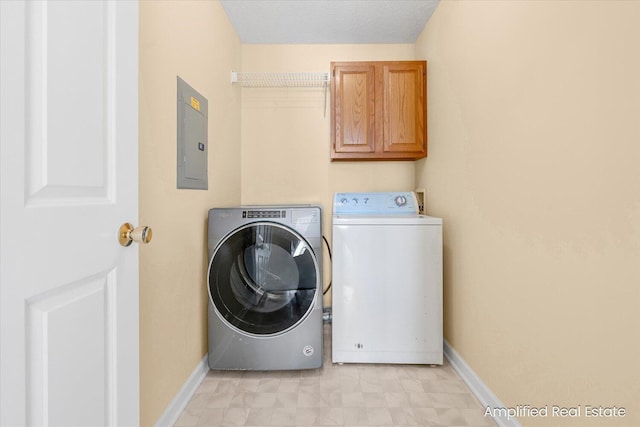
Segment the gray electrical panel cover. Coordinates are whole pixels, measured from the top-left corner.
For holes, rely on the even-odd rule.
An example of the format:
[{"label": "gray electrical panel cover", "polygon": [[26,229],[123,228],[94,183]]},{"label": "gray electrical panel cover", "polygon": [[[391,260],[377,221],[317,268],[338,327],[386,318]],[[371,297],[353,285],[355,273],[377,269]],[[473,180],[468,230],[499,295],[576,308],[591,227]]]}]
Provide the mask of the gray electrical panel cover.
[{"label": "gray electrical panel cover", "polygon": [[208,112],[208,101],[194,89],[178,76],[177,81],[177,189],[208,189],[207,166],[208,136],[207,128]]}]

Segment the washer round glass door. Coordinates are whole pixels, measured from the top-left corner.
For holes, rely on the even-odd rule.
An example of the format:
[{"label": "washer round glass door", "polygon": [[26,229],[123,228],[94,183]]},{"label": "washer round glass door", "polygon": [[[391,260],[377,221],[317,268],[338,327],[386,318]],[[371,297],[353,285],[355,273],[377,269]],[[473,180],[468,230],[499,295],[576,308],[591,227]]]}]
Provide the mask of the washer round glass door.
[{"label": "washer round glass door", "polygon": [[284,332],[304,319],[313,306],[319,275],[318,265],[312,250],[304,238],[291,229],[276,223],[266,222],[256,222],[241,227],[228,234],[215,249],[209,267],[208,281],[210,298],[219,315],[229,324],[240,331],[257,335],[270,335]]}]

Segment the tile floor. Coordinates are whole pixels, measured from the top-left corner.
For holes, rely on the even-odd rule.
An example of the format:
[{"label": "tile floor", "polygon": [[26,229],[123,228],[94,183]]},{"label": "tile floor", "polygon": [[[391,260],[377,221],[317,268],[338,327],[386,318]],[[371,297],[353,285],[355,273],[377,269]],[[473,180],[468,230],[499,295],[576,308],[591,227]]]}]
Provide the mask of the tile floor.
[{"label": "tile floor", "polygon": [[176,427],[200,426],[420,426],[497,426],[492,419],[484,416],[484,409],[447,362],[442,366],[351,364],[337,365],[331,364],[331,347],[330,326],[325,324],[324,366],[317,370],[264,372],[248,371],[210,371],[175,424]]}]

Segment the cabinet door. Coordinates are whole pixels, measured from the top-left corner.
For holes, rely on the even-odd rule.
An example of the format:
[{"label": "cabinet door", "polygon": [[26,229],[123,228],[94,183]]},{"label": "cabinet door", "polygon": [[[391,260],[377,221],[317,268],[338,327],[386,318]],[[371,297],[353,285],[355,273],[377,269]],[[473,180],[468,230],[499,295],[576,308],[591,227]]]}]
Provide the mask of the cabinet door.
[{"label": "cabinet door", "polygon": [[332,91],[333,96],[332,103],[332,117],[334,121],[332,135],[332,158],[345,158],[340,154],[359,153],[373,153],[375,149],[375,98],[374,65],[370,63],[348,64],[335,63],[333,68]]},{"label": "cabinet door", "polygon": [[400,152],[413,154],[417,158],[426,156],[426,86],[425,81],[426,71],[424,62],[383,63],[383,84],[384,144],[384,153],[396,153]]}]

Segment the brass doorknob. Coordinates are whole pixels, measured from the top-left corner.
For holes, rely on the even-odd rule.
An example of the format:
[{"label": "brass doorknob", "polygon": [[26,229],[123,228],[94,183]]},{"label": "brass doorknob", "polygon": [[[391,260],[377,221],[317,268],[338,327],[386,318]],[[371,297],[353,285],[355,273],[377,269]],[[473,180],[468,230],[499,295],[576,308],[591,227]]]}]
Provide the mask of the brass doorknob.
[{"label": "brass doorknob", "polygon": [[146,244],[150,242],[152,238],[152,230],[150,227],[146,226],[133,227],[133,225],[129,223],[123,223],[119,229],[118,236],[119,243],[123,246],[127,247],[133,242],[142,244]]}]

